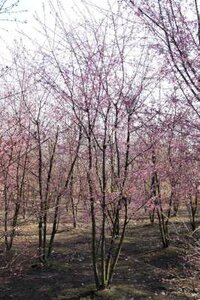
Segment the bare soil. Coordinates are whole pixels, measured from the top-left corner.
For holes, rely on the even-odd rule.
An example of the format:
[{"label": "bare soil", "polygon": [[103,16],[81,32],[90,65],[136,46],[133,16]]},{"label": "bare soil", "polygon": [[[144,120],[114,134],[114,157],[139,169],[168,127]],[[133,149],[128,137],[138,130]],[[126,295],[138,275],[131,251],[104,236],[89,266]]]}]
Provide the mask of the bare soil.
[{"label": "bare soil", "polygon": [[[170,231],[172,239],[170,247],[166,249],[162,249],[159,232],[158,224],[149,224],[148,218],[138,221],[133,221],[129,224],[123,248],[115,274],[112,287],[106,291],[96,292],[93,283],[93,277],[90,250],[90,231],[87,225],[82,224],[76,229],[62,225],[57,235],[51,260],[47,266],[43,266],[39,264],[36,256],[37,248],[37,225],[32,222],[28,222],[21,225],[18,229],[18,234],[15,240],[13,248],[10,252],[6,254],[2,251],[0,254],[0,300],[77,300],[104,299],[123,300],[127,299],[138,300],[146,299],[165,300],[183,300],[200,299],[200,265],[199,261],[194,265],[190,263],[187,258],[188,253],[193,252],[195,248],[195,243],[191,248],[192,240],[190,235],[187,231],[187,227],[181,218],[173,218],[170,227]],[[200,235],[200,231],[196,230],[196,241]]]}]

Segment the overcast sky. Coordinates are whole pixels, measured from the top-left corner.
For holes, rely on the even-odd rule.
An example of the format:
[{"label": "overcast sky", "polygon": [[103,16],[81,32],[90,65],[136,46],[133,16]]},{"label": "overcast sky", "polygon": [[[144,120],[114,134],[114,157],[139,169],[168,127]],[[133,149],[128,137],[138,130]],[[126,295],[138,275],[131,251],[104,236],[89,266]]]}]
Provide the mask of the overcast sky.
[{"label": "overcast sky", "polygon": [[[19,39],[21,37],[26,44],[25,39],[23,36],[22,31],[27,36],[33,39],[37,39],[38,35],[36,29],[38,25],[35,18],[36,14],[43,20],[43,6],[45,6],[47,17],[47,23],[53,23],[52,15],[50,18],[50,13],[49,0],[20,0],[18,8],[15,10],[22,11],[19,13],[13,14],[9,16],[4,16],[1,18],[10,19],[10,21],[0,20],[0,33],[1,41],[0,39],[1,54],[1,58],[6,57],[7,48],[12,48],[15,39]],[[81,7],[82,0],[59,0],[62,4],[66,13],[68,22],[76,22],[83,10]],[[108,1],[106,0],[96,1],[98,0],[88,0],[91,4],[100,6],[106,9],[108,6]],[[57,0],[51,0],[52,3],[56,6]],[[16,18],[18,22],[12,21]],[[80,11],[78,12],[79,7]],[[112,0],[109,2],[113,2]]]}]

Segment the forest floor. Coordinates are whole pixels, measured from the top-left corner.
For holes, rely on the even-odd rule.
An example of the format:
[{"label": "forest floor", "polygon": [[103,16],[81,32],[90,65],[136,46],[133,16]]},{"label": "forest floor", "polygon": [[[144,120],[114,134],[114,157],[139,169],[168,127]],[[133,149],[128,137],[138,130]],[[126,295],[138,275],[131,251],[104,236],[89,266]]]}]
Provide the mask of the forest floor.
[{"label": "forest floor", "polygon": [[[124,244],[116,270],[112,287],[108,290],[96,293],[90,291],[94,291],[93,278],[90,251],[90,235],[88,226],[81,223],[77,229],[67,228],[63,225],[57,234],[51,261],[45,268],[40,266],[37,261],[35,255],[37,247],[37,228],[35,224],[29,222],[20,226],[12,251],[6,254],[1,251],[0,256],[0,300],[74,300],[78,299],[83,300],[97,299],[102,300],[124,300],[128,299],[137,300],[147,299],[162,300],[185,300],[200,299],[200,262],[193,266],[188,262],[186,254],[189,253],[193,254],[194,248],[189,246],[186,236],[189,237],[183,218],[178,218],[173,218],[170,227],[170,233],[172,237],[172,241],[170,247],[166,249],[162,249],[160,239],[158,224],[150,225],[148,219],[145,219],[131,222],[128,228]],[[196,234],[200,234],[199,230]]]}]

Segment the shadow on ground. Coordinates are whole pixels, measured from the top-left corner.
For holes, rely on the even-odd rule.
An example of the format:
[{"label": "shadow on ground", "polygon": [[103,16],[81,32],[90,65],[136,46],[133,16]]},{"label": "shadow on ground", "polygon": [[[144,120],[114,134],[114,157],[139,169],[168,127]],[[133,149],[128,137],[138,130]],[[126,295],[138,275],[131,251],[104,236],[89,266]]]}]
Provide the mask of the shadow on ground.
[{"label": "shadow on ground", "polygon": [[[134,224],[128,229],[123,248],[115,275],[112,287],[105,291],[95,292],[93,284],[93,277],[90,256],[90,238],[88,232],[77,232],[76,236],[67,232],[58,233],[55,245],[56,252],[53,252],[51,263],[44,268],[40,267],[34,260],[29,259],[26,267],[21,272],[10,269],[10,273],[6,272],[2,269],[1,275],[0,296],[0,300],[80,300],[89,300],[93,299],[108,300],[124,300],[128,299],[137,300],[153,299],[158,300],[185,300],[198,299],[195,294],[191,297],[191,290],[185,290],[179,286],[179,281],[184,280],[185,278],[184,262],[183,258],[184,254],[182,249],[173,245],[167,249],[162,249],[159,236],[159,230],[157,224]],[[20,251],[20,241],[17,250]]]}]

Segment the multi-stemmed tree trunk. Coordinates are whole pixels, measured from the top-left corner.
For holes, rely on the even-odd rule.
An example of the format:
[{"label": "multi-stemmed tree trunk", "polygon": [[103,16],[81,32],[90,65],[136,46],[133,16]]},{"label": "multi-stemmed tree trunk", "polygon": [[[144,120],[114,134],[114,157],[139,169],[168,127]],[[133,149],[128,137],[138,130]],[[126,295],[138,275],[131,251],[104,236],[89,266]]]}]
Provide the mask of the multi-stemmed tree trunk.
[{"label": "multi-stemmed tree trunk", "polygon": [[6,139],[2,142],[6,152],[2,153],[1,162],[1,166],[3,169],[2,173],[1,173],[3,185],[3,195],[2,193],[4,204],[4,220],[5,242],[5,249],[9,251],[12,247],[15,236],[16,228],[18,224],[18,220],[23,204],[24,195],[24,191],[26,186],[26,177],[27,173],[28,157],[30,149],[30,140],[28,136],[24,139],[18,136],[18,141],[16,140],[15,133],[23,135],[24,133],[21,128],[16,127],[16,132],[13,132],[9,140]]},{"label": "multi-stemmed tree trunk", "polygon": [[[52,192],[52,183],[55,187],[55,177],[53,173],[56,166],[56,150],[58,143],[59,129],[58,127],[52,145],[49,159],[47,162],[47,174],[44,173],[44,155],[42,147],[40,125],[38,121],[37,126],[38,155],[38,181],[40,201],[39,216],[38,224],[39,236],[39,244],[38,248],[39,254],[39,258],[41,262],[46,263],[51,254],[53,247],[54,240],[58,229],[60,212],[61,199],[68,189],[73,173],[75,164],[78,158],[79,149],[81,145],[82,132],[80,127],[79,130],[79,135],[74,153],[70,165],[65,167],[68,171],[64,184],[56,191],[54,191],[55,195],[50,202],[50,195]],[[52,227],[49,233],[47,230],[47,226],[49,227],[48,222],[52,221]],[[50,214],[49,209],[53,204],[53,215],[50,219]],[[46,237],[50,234],[49,238]]]},{"label": "multi-stemmed tree trunk", "polygon": [[[39,257],[42,262],[46,262],[48,250],[47,247],[47,225],[49,205],[49,200],[50,186],[52,178],[52,173],[54,165],[55,156],[57,143],[58,141],[58,135],[59,133],[58,128],[55,137],[48,164],[47,175],[43,173],[43,163],[44,165],[43,154],[42,146],[41,133],[40,123],[38,120],[36,123],[37,131],[38,153],[38,180],[40,205],[39,214],[38,228],[39,232],[39,238],[38,251]],[[45,176],[46,178],[46,183],[44,180]]]},{"label": "multi-stemmed tree trunk", "polygon": [[152,152],[152,161],[154,170],[153,170],[151,186],[152,191],[151,192],[153,196],[154,200],[154,204],[155,206],[159,224],[159,228],[160,230],[162,243],[164,248],[168,247],[169,245],[170,240],[169,237],[168,226],[171,208],[170,204],[169,206],[166,214],[164,210],[163,209],[162,200],[160,184],[157,170],[156,169],[156,154],[154,149]]},{"label": "multi-stemmed tree trunk", "polygon": [[[117,20],[117,16],[113,15],[111,19],[104,19],[97,31],[95,25],[87,23],[87,28],[93,38],[85,39],[85,33],[81,35],[75,30],[68,36],[64,35],[65,48],[63,48],[63,53],[70,49],[70,62],[61,61],[55,49],[51,47],[52,41],[48,38],[54,64],[60,75],[59,79],[53,78],[51,74],[47,74],[43,79],[57,95],[63,106],[72,110],[74,122],[82,128],[83,134],[83,147],[79,159],[85,171],[85,180],[87,184],[87,199],[89,204],[91,227],[91,252],[94,278],[97,289],[105,289],[111,284],[122,247],[128,222],[128,208],[131,201],[131,195],[127,189],[127,184],[130,180],[129,169],[133,162],[131,158],[133,149],[132,134],[135,120],[137,120],[137,111],[142,110],[142,99],[143,85],[147,87],[146,78],[148,70],[145,50],[141,55],[138,62],[130,64],[136,71],[131,76],[128,71],[129,58],[126,49],[130,41],[129,37],[119,35],[123,25],[121,19]],[[65,27],[62,17],[58,15],[61,33]],[[72,190],[74,177],[70,177]],[[104,29],[109,28],[111,35]],[[110,41],[110,36],[113,36],[113,41]],[[72,200],[72,211],[74,209]],[[116,85],[113,86],[113,79]]]},{"label": "multi-stemmed tree trunk", "polygon": [[79,127],[78,137],[75,150],[72,159],[70,159],[71,163],[70,163],[66,178],[64,182],[64,185],[60,188],[62,189],[58,191],[55,198],[54,208],[53,219],[53,223],[50,235],[48,246],[47,258],[49,258],[52,252],[54,240],[58,229],[60,212],[60,203],[63,196],[69,187],[71,178],[72,178],[76,162],[77,162],[80,148],[81,147],[82,133],[82,129],[83,128]]}]

